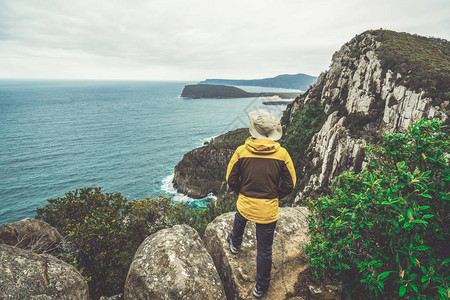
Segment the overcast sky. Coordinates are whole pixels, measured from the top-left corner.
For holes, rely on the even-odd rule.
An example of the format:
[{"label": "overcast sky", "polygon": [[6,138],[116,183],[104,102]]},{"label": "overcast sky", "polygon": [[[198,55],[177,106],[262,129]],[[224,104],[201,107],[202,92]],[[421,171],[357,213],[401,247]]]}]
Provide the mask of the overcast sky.
[{"label": "overcast sky", "polygon": [[450,0],[379,0],[375,1],[335,0],[221,0],[121,0],[0,0],[0,78],[112,79],[163,80],[184,80],[195,81],[207,78],[261,78],[284,74],[304,73],[316,76],[329,67],[332,54],[353,37],[366,30],[382,28],[450,39]]}]

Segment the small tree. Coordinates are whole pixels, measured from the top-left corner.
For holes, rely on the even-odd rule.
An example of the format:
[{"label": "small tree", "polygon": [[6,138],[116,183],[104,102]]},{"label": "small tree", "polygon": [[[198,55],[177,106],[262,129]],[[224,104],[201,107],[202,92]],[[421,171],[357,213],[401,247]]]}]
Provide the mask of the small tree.
[{"label": "small tree", "polygon": [[37,209],[37,217],[56,227],[65,237],[66,245],[60,256],[67,261],[73,264],[82,272],[89,284],[90,295],[94,298],[111,293],[120,292],[127,273],[127,268],[131,261],[132,255],[127,250],[131,245],[127,244],[124,222],[127,200],[120,193],[108,194],[103,194],[99,187],[88,187],[66,193],[66,197],[48,200],[49,204],[43,208]]},{"label": "small tree", "polygon": [[310,220],[311,241],[307,247],[312,269],[318,278],[329,277],[338,278],[344,284],[344,289],[352,299],[363,299],[407,297],[411,299],[448,298],[449,292],[449,262],[448,251],[450,243],[449,212],[450,172],[449,163],[450,145],[449,138],[439,120],[431,121],[421,121],[409,127],[406,133],[385,134],[381,146],[369,148],[370,163],[368,168],[359,174],[344,173],[334,182],[330,195],[319,199],[311,205],[313,210]]}]

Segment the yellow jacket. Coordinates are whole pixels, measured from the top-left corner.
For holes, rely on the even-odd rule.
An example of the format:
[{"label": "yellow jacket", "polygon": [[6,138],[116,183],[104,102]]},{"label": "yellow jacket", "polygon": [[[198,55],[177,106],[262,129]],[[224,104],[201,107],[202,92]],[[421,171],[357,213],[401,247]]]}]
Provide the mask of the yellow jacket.
[{"label": "yellow jacket", "polygon": [[230,187],[239,195],[237,203],[237,208],[241,215],[248,220],[256,223],[265,224],[278,220],[279,211],[278,200],[291,193],[295,186],[296,176],[292,161],[287,151],[276,142],[266,139],[256,139],[251,137],[246,140],[244,145],[239,146],[229,162],[226,175],[226,179]]}]

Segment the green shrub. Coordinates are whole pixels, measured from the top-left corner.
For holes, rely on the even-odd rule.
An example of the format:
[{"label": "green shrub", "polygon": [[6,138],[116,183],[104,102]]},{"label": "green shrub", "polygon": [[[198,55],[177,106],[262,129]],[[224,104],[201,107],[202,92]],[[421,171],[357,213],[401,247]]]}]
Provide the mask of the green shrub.
[{"label": "green shrub", "polygon": [[427,92],[426,96],[433,99],[433,105],[438,105],[445,100],[445,93],[449,92],[448,87],[448,83],[450,79],[450,42],[446,40],[437,38],[414,35],[386,30],[369,31],[375,35],[377,40],[382,44],[377,50],[377,54],[381,60],[381,65],[385,72],[389,69],[395,72],[402,73],[402,78],[397,79],[400,84],[417,91],[423,90]]},{"label": "green shrub", "polygon": [[66,197],[48,200],[49,204],[42,208],[38,209],[36,218],[41,219],[54,226],[64,235],[66,242],[65,250],[59,255],[68,262],[76,262],[77,267],[89,282],[90,294],[94,298],[111,293],[120,292],[126,273],[125,269],[132,256],[126,254],[127,242],[126,235],[123,231],[127,199],[120,194],[103,194],[100,187],[88,187],[66,193]]},{"label": "green shrub", "polygon": [[119,193],[103,194],[100,187],[87,187],[66,193],[65,197],[48,200],[49,204],[43,208],[37,209],[36,219],[42,219],[59,230],[65,238],[65,247],[59,252],[59,257],[75,266],[82,274],[88,282],[91,297],[97,299],[101,296],[110,296],[122,292],[128,270],[135,252],[144,239],[149,235],[172,224],[169,216],[175,209],[170,198],[162,197],[155,199],[134,200],[130,202]]},{"label": "green shrub", "polygon": [[[288,152],[291,156],[297,175],[298,180],[302,179],[302,171],[307,161],[305,161],[305,153],[315,133],[319,131],[325,122],[328,115],[324,111],[323,107],[319,100],[320,99],[321,87],[314,91],[314,97],[319,97],[314,100],[298,108],[293,114],[292,122],[288,126],[281,139],[280,143]],[[295,192],[304,187],[301,183],[297,184]]]},{"label": "green shrub", "polygon": [[440,298],[448,300],[449,290],[449,266],[448,248],[450,244],[449,212],[450,174],[449,162],[450,144],[446,129],[438,120],[425,122],[421,121],[411,126],[406,133],[386,134],[380,146],[369,149],[370,166],[360,174],[344,173],[334,182],[330,195],[310,202],[313,211],[310,217],[311,242],[306,246],[312,269],[318,278],[336,278],[342,282],[346,292],[351,299],[399,298],[422,299]]},{"label": "green shrub", "polygon": [[184,204],[175,205],[171,198],[161,196],[155,199],[134,200],[130,202],[119,193],[103,194],[100,187],[87,187],[66,193],[65,197],[48,200],[49,204],[42,208],[37,209],[36,218],[43,220],[58,229],[65,238],[65,244],[58,254],[60,258],[73,265],[82,273],[88,283],[91,297],[96,300],[101,296],[109,296],[122,293],[128,270],[135,252],[146,237],[162,229],[178,224],[188,224],[202,234],[209,223],[216,217],[226,212],[235,210],[236,198],[224,187],[220,193],[217,201],[211,201],[205,209],[193,209]]},{"label": "green shrub", "polygon": [[217,217],[227,212],[236,211],[236,206],[237,196],[227,188],[226,183],[224,183],[219,193],[216,201],[207,202],[206,208],[198,209],[191,208],[183,204],[178,204],[171,217],[174,223],[181,224],[186,224],[198,231],[200,235],[203,235],[207,225]]}]

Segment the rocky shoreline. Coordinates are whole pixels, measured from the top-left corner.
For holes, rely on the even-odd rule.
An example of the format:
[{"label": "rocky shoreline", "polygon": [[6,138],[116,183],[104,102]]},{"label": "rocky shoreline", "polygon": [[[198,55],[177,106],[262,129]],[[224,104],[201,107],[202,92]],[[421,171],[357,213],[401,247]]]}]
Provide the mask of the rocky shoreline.
[{"label": "rocky shoreline", "polygon": [[185,154],[182,160],[175,166],[173,184],[177,191],[187,195],[192,198],[198,199],[206,197],[210,193],[217,195],[225,179],[226,169],[229,161],[235,150],[239,145],[243,144],[249,135],[248,128],[242,128],[221,135],[213,139],[206,145],[200,148],[195,149]]}]

